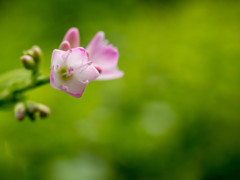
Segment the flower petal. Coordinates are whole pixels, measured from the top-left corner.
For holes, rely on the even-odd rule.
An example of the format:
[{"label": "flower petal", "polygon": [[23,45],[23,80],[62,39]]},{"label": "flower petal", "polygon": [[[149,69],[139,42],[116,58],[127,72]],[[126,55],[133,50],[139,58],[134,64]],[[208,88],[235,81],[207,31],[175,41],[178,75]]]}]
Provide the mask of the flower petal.
[{"label": "flower petal", "polygon": [[66,56],[68,66],[72,67],[81,66],[88,63],[89,61],[88,62],[88,57],[87,53],[85,49],[81,47],[76,47],[78,48],[69,49],[71,50],[67,51],[67,58]]},{"label": "flower petal", "polygon": [[87,49],[87,51],[93,55],[99,46],[100,46],[104,39],[104,32],[100,31],[93,37],[93,39],[91,41],[88,45],[86,49]]},{"label": "flower petal", "polygon": [[78,81],[79,80],[68,80],[70,81],[66,81],[65,83],[66,84],[61,86],[61,90],[67,93],[76,98],[77,98],[81,97],[84,91],[86,84]]},{"label": "flower petal", "polygon": [[75,72],[75,76],[79,81],[84,82],[90,82],[97,79],[99,75],[99,73],[97,69],[92,65],[88,65],[84,67],[79,69]]},{"label": "flower petal", "polygon": [[108,80],[120,78],[125,74],[123,72],[117,69],[118,70],[111,71],[113,72],[108,72],[101,74],[100,75],[97,79],[98,80]]},{"label": "flower petal", "polygon": [[98,32],[92,40],[87,47],[87,51],[89,56],[89,60],[100,67],[102,71],[99,77],[98,78],[99,80],[119,78],[124,74],[120,71],[119,71],[117,66],[119,54],[118,55],[118,50],[111,45],[106,44],[109,42],[106,40],[104,40],[104,32],[100,32],[102,31]]},{"label": "flower petal", "polygon": [[70,43],[70,47],[73,48],[78,47],[80,45],[80,41],[79,32],[77,28],[70,28],[65,35],[63,40],[65,40],[69,42]]},{"label": "flower petal", "polygon": [[111,45],[105,45],[100,47],[99,47],[97,51],[93,54],[89,53],[89,59],[94,63],[98,65],[102,68],[104,74],[104,71],[109,70],[116,68],[118,61],[118,51]]},{"label": "flower petal", "polygon": [[51,67],[59,65],[62,65],[64,62],[65,61],[64,56],[66,53],[66,52],[61,50],[55,49],[52,54],[51,61]]}]

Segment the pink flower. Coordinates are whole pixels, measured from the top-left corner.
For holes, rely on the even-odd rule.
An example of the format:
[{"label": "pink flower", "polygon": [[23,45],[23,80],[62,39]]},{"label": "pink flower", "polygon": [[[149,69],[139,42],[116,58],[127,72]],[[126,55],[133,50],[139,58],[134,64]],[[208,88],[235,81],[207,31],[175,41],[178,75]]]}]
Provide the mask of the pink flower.
[{"label": "pink flower", "polygon": [[[98,76],[97,80],[106,80],[119,78],[123,76],[123,72],[119,70],[117,66],[118,62],[119,55],[118,50],[111,45],[108,45],[108,41],[104,39],[104,32],[100,31],[94,37],[88,45],[86,49],[89,57],[89,60],[93,62],[93,65],[97,68],[100,73],[99,78]],[[72,28],[67,31],[67,32],[64,37],[63,41],[60,45],[60,49],[65,51],[72,48],[80,46],[80,41],[79,32],[77,28]]]},{"label": "pink flower", "polygon": [[69,94],[75,97],[81,97],[86,85],[90,82],[94,80],[107,80],[112,79],[119,78],[123,76],[123,72],[119,70],[117,66],[118,60],[118,51],[112,45],[108,45],[108,41],[104,39],[104,32],[98,32],[88,45],[86,49],[80,47],[80,41],[79,32],[77,28],[72,28],[67,31],[61,44],[60,45],[59,50],[54,50],[52,56],[50,83],[53,88],[64,91]]},{"label": "pink flower", "polygon": [[90,82],[96,79],[99,75],[99,71],[93,66],[92,62],[88,60],[88,57],[86,52],[84,48],[80,47],[78,47],[68,50],[69,51],[55,50],[53,51],[51,63],[51,68],[50,83],[53,88],[63,91],[77,98],[81,97],[86,85]]}]

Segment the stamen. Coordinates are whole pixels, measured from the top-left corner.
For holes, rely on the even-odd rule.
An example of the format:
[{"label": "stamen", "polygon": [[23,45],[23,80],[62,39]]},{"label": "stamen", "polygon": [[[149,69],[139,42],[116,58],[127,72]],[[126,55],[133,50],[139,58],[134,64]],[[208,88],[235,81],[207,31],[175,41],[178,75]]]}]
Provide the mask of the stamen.
[{"label": "stamen", "polygon": [[72,77],[74,75],[70,72],[74,70],[73,68],[69,68],[66,66],[63,67],[62,67],[58,70],[59,76],[60,74],[61,79],[65,81]]}]

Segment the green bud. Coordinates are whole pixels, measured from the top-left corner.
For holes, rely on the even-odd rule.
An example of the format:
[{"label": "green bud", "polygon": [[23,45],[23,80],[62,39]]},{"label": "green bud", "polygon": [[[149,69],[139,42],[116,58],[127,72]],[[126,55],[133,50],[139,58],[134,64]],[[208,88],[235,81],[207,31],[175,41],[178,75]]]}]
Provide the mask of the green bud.
[{"label": "green bud", "polygon": [[27,113],[30,119],[32,120],[36,120],[40,118],[40,114],[38,110],[38,104],[33,102],[27,102],[26,105],[27,109]]},{"label": "green bud", "polygon": [[23,54],[26,55],[33,57],[33,50],[31,49],[24,51]]},{"label": "green bud", "polygon": [[39,46],[35,45],[36,46],[33,46],[31,50],[32,50],[32,53],[35,60],[39,60],[41,58],[42,52]]},{"label": "green bud", "polygon": [[47,117],[50,113],[50,109],[46,106],[45,105],[32,102],[27,102],[26,104],[27,108],[27,112],[30,119],[32,120],[36,120],[38,119]]},{"label": "green bud", "polygon": [[21,60],[23,64],[26,69],[34,69],[36,64],[34,61],[34,60],[31,56],[27,55],[23,55],[25,56],[21,56]]},{"label": "green bud", "polygon": [[38,104],[33,102],[27,102],[26,105],[28,114],[29,113],[33,113],[37,111],[38,111]]},{"label": "green bud", "polygon": [[40,113],[40,117],[42,118],[47,117],[50,113],[51,112],[49,107],[46,106],[42,104],[38,104],[38,109]]},{"label": "green bud", "polygon": [[42,52],[39,46],[35,45],[32,47],[32,48],[26,51],[24,51],[24,55],[27,55],[32,57],[36,64],[38,64],[40,60],[42,53]]},{"label": "green bud", "polygon": [[20,102],[16,104],[15,107],[14,112],[15,110],[15,117],[20,121],[21,121],[25,118],[26,114],[26,107],[24,103]]}]

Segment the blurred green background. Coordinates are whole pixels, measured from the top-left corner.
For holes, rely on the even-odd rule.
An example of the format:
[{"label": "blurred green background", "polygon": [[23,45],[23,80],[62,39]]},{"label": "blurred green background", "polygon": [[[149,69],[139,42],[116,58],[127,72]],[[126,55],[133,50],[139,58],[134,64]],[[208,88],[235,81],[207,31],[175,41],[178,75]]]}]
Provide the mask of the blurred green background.
[{"label": "blurred green background", "polygon": [[51,107],[52,113],[50,117],[45,120],[32,122],[27,119],[20,123],[15,119],[12,108],[0,109],[0,180],[146,180],[225,180],[240,179],[240,20],[240,1],[228,0],[211,1],[167,0],[130,0],[116,1],[104,0],[74,1],[56,0],[28,1],[18,0],[6,1],[0,0],[0,60],[0,74],[22,67],[19,58],[23,51],[35,44],[39,45],[44,53],[44,59],[43,68],[46,73],[50,72],[50,61],[52,50],[58,47],[66,31],[71,27],[79,27],[81,36],[81,46],[85,47],[98,30],[103,30],[106,34],[106,38],[118,48],[120,53],[119,66],[126,74],[122,79],[100,82],[94,82],[88,85],[81,99],[76,99],[63,92],[54,89],[47,85],[27,93],[28,97],[34,101],[43,103]]}]

